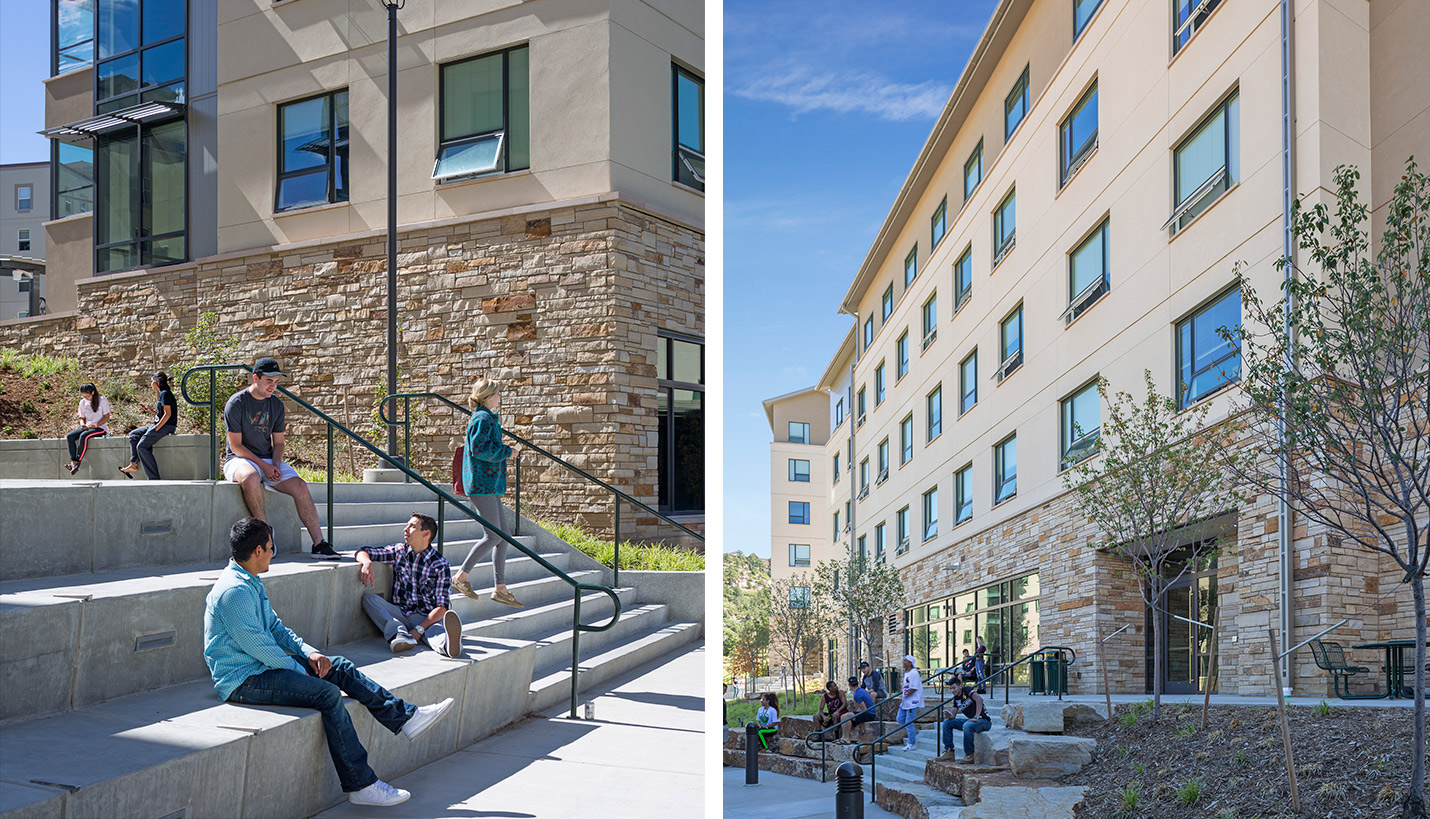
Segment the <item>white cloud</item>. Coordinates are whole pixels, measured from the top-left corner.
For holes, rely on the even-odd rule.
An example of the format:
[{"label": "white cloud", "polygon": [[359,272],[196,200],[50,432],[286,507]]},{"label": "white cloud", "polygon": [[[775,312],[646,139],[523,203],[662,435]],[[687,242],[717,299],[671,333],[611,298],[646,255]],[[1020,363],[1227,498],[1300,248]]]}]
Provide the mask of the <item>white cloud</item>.
[{"label": "white cloud", "polygon": [[747,80],[732,90],[732,94],[741,98],[789,106],[792,116],[823,110],[839,113],[867,113],[887,120],[902,121],[937,118],[952,92],[952,84],[931,80],[919,83],[903,83],[869,72],[847,71],[821,71],[809,66],[795,65],[773,70]]}]

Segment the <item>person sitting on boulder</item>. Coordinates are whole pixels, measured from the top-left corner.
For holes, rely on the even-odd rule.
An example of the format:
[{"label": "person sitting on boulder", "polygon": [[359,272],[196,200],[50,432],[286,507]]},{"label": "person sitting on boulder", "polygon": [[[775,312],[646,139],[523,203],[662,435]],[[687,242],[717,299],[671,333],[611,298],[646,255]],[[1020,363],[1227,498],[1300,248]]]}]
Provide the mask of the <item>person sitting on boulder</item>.
[{"label": "person sitting on boulder", "polygon": [[362,609],[378,627],[394,653],[402,653],[415,647],[421,641],[440,654],[453,658],[461,656],[461,622],[456,612],[450,610],[449,578],[451,566],[430,544],[438,531],[436,521],[428,515],[414,512],[404,529],[404,543],[389,546],[359,549],[355,557],[360,566],[358,580],[370,588],[374,585],[373,562],[392,563],[394,567],[391,603],[373,592],[363,593]]},{"label": "person sitting on boulder", "polygon": [[871,667],[869,662],[863,661],[859,666],[862,677],[861,684],[874,698],[877,703],[888,697],[882,673],[876,668]]},{"label": "person sitting on boulder", "polygon": [[872,694],[854,677],[849,677],[848,682],[851,688],[850,703],[850,710],[852,717],[846,721],[843,740],[848,743],[852,738],[854,728],[861,724],[874,721],[876,717],[874,709],[875,701]]},{"label": "person sitting on boulder", "polygon": [[813,717],[813,724],[816,731],[836,724],[848,713],[848,706],[843,694],[834,680],[829,680],[825,686],[820,705]]},{"label": "person sitting on boulder", "polygon": [[768,751],[770,739],[777,735],[779,718],[778,707],[778,697],[773,693],[766,693],[760,696],[763,707],[758,709],[756,714],[757,734],[762,747]]},{"label": "person sitting on boulder", "polygon": [[955,730],[962,730],[964,757],[959,761],[964,764],[970,764],[974,761],[975,741],[974,734],[988,731],[991,727],[991,718],[988,714],[982,697],[971,684],[965,685],[961,677],[954,677],[959,688],[950,707],[943,710],[945,718],[941,724],[941,736],[946,749],[941,759],[955,760],[953,737]]}]

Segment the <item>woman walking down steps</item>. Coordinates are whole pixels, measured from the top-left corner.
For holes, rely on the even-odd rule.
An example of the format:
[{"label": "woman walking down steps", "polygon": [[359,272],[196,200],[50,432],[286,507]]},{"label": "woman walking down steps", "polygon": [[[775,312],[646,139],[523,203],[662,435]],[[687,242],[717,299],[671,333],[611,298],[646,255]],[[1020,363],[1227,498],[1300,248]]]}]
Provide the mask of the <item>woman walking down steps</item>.
[{"label": "woman walking down steps", "polygon": [[[506,489],[506,463],[513,450],[502,441],[502,430],[498,414],[500,408],[501,384],[492,379],[479,379],[473,386],[470,399],[473,409],[465,434],[465,456],[462,467],[463,486],[478,514],[504,531],[508,528],[501,499]],[[468,579],[469,573],[488,552],[492,552],[495,589],[491,597],[494,601],[515,607],[524,605],[508,591],[504,579],[504,567],[508,543],[484,526],[482,533],[453,577],[451,588],[470,598],[478,598]]]}]

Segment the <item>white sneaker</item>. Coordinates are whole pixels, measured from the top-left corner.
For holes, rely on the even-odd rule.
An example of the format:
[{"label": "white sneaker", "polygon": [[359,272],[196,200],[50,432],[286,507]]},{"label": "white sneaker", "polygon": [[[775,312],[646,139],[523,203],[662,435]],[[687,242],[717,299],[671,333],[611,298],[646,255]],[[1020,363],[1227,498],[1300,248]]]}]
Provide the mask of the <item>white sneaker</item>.
[{"label": "white sneaker", "polygon": [[401,728],[402,733],[411,740],[415,740],[441,718],[450,708],[453,703],[453,699],[449,697],[438,703],[419,707],[414,715]]},{"label": "white sneaker", "polygon": [[444,615],[443,626],[446,637],[446,655],[450,658],[460,658],[462,650],[462,626],[459,616],[456,612],[450,610]]},{"label": "white sneaker", "polygon": [[401,634],[397,634],[389,644],[393,653],[403,653],[416,647],[418,643],[410,638]]},{"label": "white sneaker", "polygon": [[369,806],[391,806],[403,803],[409,799],[411,795],[408,791],[394,787],[379,779],[372,784],[358,791],[349,793],[348,799],[351,804]]}]

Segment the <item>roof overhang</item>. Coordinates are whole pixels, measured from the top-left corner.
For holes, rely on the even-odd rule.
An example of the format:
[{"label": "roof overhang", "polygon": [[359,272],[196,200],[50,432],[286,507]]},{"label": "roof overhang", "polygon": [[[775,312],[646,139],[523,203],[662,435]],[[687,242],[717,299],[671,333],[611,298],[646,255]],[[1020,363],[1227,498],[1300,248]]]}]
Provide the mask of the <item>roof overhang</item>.
[{"label": "roof overhang", "polygon": [[32,274],[44,273],[46,269],[46,264],[45,260],[18,256],[0,255],[0,271],[20,271]]},{"label": "roof overhang", "polygon": [[151,101],[142,103],[104,114],[43,130],[38,133],[48,138],[77,137],[95,138],[104,134],[141,123],[182,114],[185,110],[185,104],[162,101]]},{"label": "roof overhang", "polygon": [[[1116,552],[1125,557],[1136,556],[1143,559],[1149,559],[1161,554],[1171,553],[1182,547],[1203,541],[1215,539],[1225,543],[1235,543],[1237,532],[1237,518],[1235,513],[1228,512],[1188,524],[1168,533],[1171,537],[1160,535],[1142,540],[1116,545]],[[1101,551],[1113,551],[1113,545],[1100,544],[1096,547]]]},{"label": "roof overhang", "polygon": [[851,326],[839,348],[819,380],[817,388],[823,390],[833,390],[839,386],[849,365],[853,362],[856,334],[856,328]]},{"label": "roof overhang", "polygon": [[825,392],[816,387],[807,387],[768,399],[762,402],[763,407],[772,431],[774,426],[773,416],[773,412],[775,404],[793,398],[809,394],[815,394]]}]

